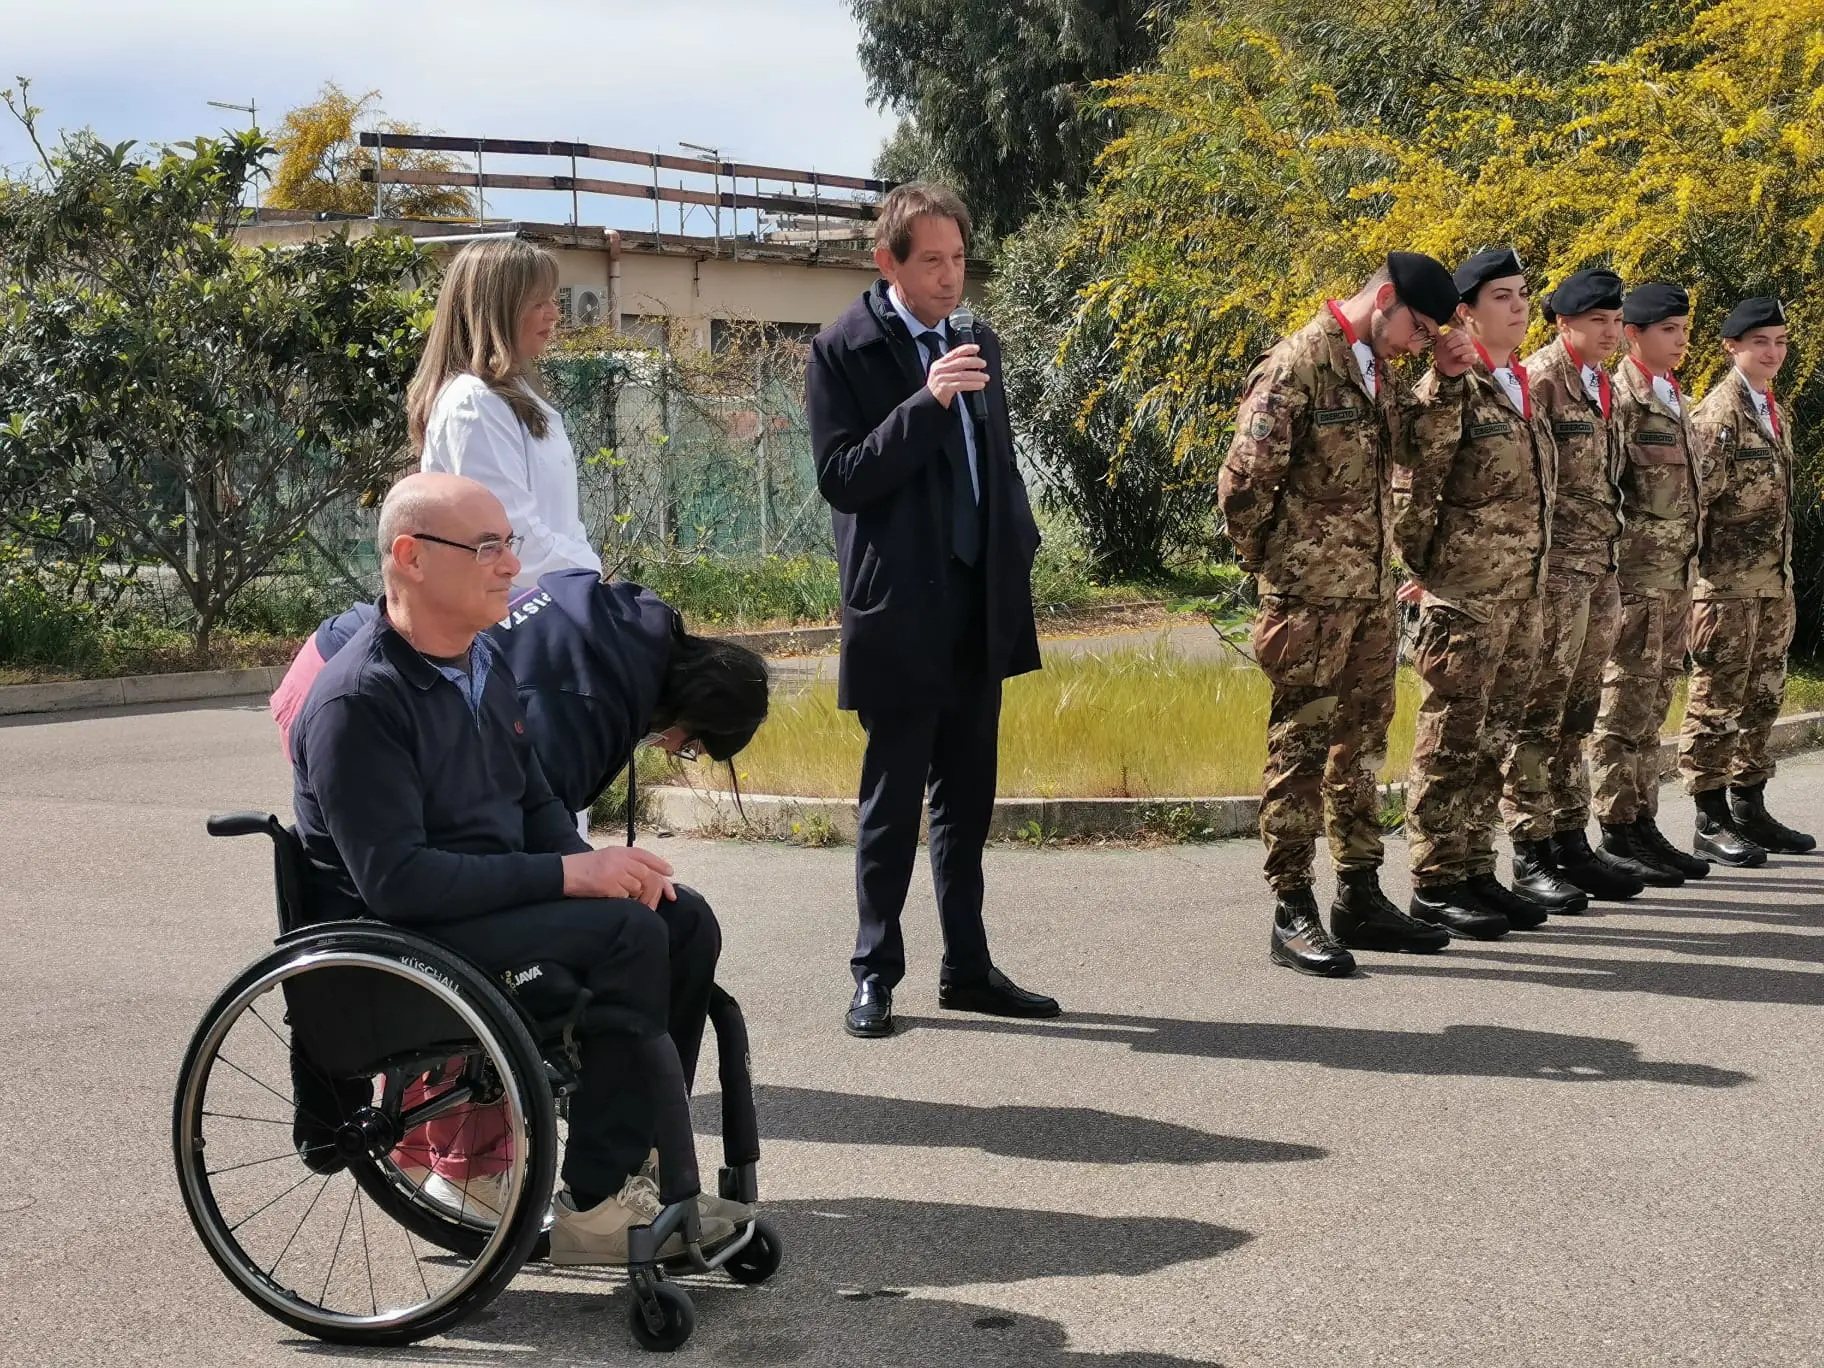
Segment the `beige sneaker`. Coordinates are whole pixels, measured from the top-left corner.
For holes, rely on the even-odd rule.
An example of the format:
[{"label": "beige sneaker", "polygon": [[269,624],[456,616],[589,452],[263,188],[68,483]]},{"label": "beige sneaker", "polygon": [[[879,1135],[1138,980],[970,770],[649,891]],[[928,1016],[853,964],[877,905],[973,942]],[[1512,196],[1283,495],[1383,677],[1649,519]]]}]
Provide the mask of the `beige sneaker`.
[{"label": "beige sneaker", "polygon": [[[550,1233],[550,1262],[559,1265],[599,1264],[624,1265],[629,1262],[628,1232],[633,1226],[646,1225],[657,1219],[663,1209],[656,1186],[641,1173],[630,1177],[617,1196],[585,1211],[578,1211],[568,1190],[558,1193],[552,1208],[554,1221]],[[699,1219],[702,1244],[707,1247],[724,1242],[734,1235],[734,1225],[726,1220]],[[675,1233],[661,1247],[656,1257],[671,1258],[685,1254],[683,1240]]]},{"label": "beige sneaker", "polygon": [[459,1212],[470,1220],[498,1225],[510,1195],[509,1174],[484,1175],[457,1182],[431,1172],[421,1184],[423,1195],[452,1212]]},{"label": "beige sneaker", "polygon": [[[754,1220],[759,1213],[756,1206],[725,1198],[705,1190],[700,1192],[698,1200],[699,1216],[704,1221],[724,1221],[737,1228]],[[658,1173],[658,1150],[654,1148],[640,1171],[640,1175],[657,1187]],[[704,1227],[703,1245],[706,1249],[718,1242],[708,1235],[707,1223]]]}]

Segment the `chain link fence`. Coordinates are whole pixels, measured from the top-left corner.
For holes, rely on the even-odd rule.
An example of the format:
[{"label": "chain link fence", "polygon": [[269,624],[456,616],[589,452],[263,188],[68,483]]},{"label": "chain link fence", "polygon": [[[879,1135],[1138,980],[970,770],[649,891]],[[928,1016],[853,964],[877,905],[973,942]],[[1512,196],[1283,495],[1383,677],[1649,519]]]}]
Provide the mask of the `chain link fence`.
[{"label": "chain link fence", "polygon": [[[713,353],[667,337],[652,347],[612,334],[572,333],[540,367],[551,401],[561,412],[576,455],[584,525],[610,571],[711,558],[834,556],[829,510],[819,496],[802,397],[806,347],[758,326],[725,328]],[[373,542],[377,510],[350,502],[324,511],[299,549],[299,569],[354,596],[378,592],[378,564]]]}]

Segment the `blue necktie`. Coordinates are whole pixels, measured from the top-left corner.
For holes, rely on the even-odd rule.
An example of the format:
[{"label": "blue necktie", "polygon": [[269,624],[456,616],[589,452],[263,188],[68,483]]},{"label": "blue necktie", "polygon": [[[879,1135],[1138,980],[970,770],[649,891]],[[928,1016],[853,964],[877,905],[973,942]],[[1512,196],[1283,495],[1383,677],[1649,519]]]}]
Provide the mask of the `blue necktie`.
[{"label": "blue necktie", "polygon": [[[953,443],[948,449],[953,485],[952,512],[953,552],[965,565],[974,566],[980,558],[982,535],[981,518],[969,465],[967,446],[962,443]],[[938,330],[930,329],[918,337],[927,359],[927,368],[948,350],[944,337]],[[968,424],[972,421],[963,394],[953,397],[953,405],[960,410],[961,423]],[[977,451],[981,450],[978,433]]]}]

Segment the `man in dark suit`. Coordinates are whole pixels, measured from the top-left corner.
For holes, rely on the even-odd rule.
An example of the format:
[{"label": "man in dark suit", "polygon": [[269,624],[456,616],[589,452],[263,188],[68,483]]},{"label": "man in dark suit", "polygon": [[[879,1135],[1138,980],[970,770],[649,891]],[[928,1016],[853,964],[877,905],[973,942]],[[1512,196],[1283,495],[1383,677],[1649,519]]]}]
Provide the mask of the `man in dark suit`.
[{"label": "man in dark suit", "polygon": [[1055,1016],[1056,1001],[1018,988],[991,962],[982,917],[982,856],[993,811],[1002,680],[1040,668],[1029,575],[1039,536],[1015,462],[996,339],[985,327],[970,340],[956,338],[946,322],[962,301],[970,217],[958,197],[941,187],[913,183],[893,190],[880,206],[875,255],[882,278],[812,343],[806,402],[821,493],[832,506],[843,599],[838,707],[857,712],[866,734],[857,847],[858,938],[851,965],[857,987],[844,1022],[850,1034],[869,1038],[892,1033],[891,994],[906,969],[900,917],[915,858],[923,799],[930,795],[930,856],[945,945],[938,1000],[945,1008],[1024,1017]]}]

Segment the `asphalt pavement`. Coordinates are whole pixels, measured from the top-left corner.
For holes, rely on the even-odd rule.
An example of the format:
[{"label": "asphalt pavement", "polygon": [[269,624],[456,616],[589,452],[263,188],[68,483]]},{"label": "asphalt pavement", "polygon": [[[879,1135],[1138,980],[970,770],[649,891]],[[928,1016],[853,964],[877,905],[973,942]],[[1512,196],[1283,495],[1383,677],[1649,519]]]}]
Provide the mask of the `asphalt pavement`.
[{"label": "asphalt pavement", "polygon": [[[1256,1368],[1260,1366],[1806,1365],[1824,1363],[1824,1203],[1817,1180],[1824,1115],[1824,858],[1791,858],[1429,959],[1373,956],[1350,982],[1303,979],[1266,963],[1266,899],[1253,842],[1161,849],[992,850],[988,864],[991,937],[1003,967],[1064,1000],[1062,1020],[1022,1025],[937,1010],[935,916],[922,865],[906,917],[913,972],[898,996],[902,1034],[866,1043],[840,1033],[852,915],[852,852],[675,839],[656,843],[718,907],[726,942],[721,979],[748,1011],[764,1136],[763,1198],[787,1240],[785,1268],[764,1288],[706,1281],[685,1363],[862,1368]],[[190,1033],[209,1000],[272,936],[269,854],[260,841],[207,839],[205,814],[244,806],[286,812],[289,780],[269,718],[257,706],[179,707],[0,724],[0,1131],[12,1176],[0,1189],[0,1362],[11,1364],[633,1364],[622,1281],[609,1272],[528,1268],[481,1318],[417,1349],[367,1354],[318,1346],[257,1313],[216,1272],[184,1218],[168,1152],[172,1084]],[[1824,826],[1824,756],[1787,761],[1769,796],[1789,822]],[[1664,826],[1688,834],[1690,802],[1667,790]],[[1405,897],[1404,846],[1390,847],[1390,892]]]}]

